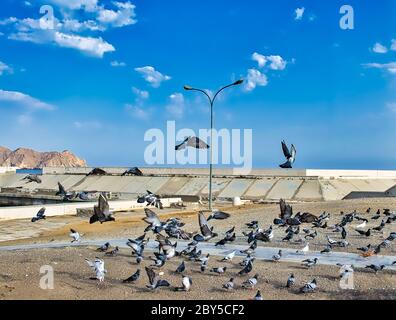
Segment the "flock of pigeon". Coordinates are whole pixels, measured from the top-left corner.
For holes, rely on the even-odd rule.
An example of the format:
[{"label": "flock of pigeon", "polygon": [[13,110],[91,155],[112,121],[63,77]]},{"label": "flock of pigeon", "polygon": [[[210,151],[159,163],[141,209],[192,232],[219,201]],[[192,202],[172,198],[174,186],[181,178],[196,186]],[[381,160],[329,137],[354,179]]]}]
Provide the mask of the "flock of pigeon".
[{"label": "flock of pigeon", "polygon": [[[221,211],[214,211],[206,217],[203,211],[198,213],[199,232],[188,232],[184,230],[185,224],[180,218],[172,218],[162,221],[154,211],[146,207],[144,220],[147,224],[142,235],[134,239],[128,239],[126,245],[132,249],[132,255],[138,265],[148,256],[143,253],[149,240],[147,234],[152,232],[158,245],[158,250],[148,257],[153,262],[149,267],[145,267],[149,283],[146,287],[154,291],[161,287],[172,287],[167,280],[162,278],[165,272],[159,272],[169,260],[178,259],[183,259],[175,272],[181,275],[181,286],[172,288],[176,291],[190,291],[193,282],[190,276],[185,275],[187,261],[198,264],[201,272],[220,275],[227,275],[227,263],[232,262],[238,251],[234,250],[222,258],[222,265],[213,265],[209,268],[210,254],[200,249],[200,244],[216,238],[215,246],[225,247],[237,239],[237,233],[234,226],[224,233],[224,237],[220,237],[208,223],[212,220],[224,220],[229,218],[231,214]],[[379,209],[371,219],[375,221],[383,217],[382,222],[376,228],[365,229],[368,219],[362,217],[356,211],[346,214],[342,212],[340,221],[334,225],[328,225],[330,214],[325,212],[318,217],[307,212],[294,214],[292,206],[280,199],[280,214],[266,230],[260,228],[259,221],[253,221],[246,223],[246,227],[250,232],[242,231],[238,238],[246,239],[248,247],[238,253],[244,257],[240,264],[240,270],[237,276],[254,275],[245,281],[241,282],[240,287],[254,289],[258,286],[260,275],[254,272],[255,252],[259,242],[269,243],[274,237],[275,229],[286,234],[281,241],[293,243],[304,243],[304,247],[296,252],[303,254],[309,252],[309,241],[315,239],[322,228],[341,235],[341,240],[335,240],[327,235],[327,244],[320,254],[329,255],[334,247],[345,247],[349,245],[346,226],[357,220],[360,224],[352,228],[357,235],[369,239],[374,232],[381,232],[386,224],[391,224],[396,221],[396,212],[386,209],[381,213]],[[89,218],[90,223],[115,221],[105,196],[101,194],[99,198],[98,205],[94,206],[94,214]],[[377,245],[369,245],[358,249],[365,258],[380,253],[382,248],[390,247],[396,238],[396,232],[391,232],[387,238]],[[106,272],[104,260],[98,257],[93,261],[87,260],[88,265],[95,271],[95,279],[104,282]],[[161,200],[149,191],[146,195],[139,197],[139,201],[153,207],[162,208]],[[107,242],[96,250],[109,257],[118,255],[119,247],[114,248]],[[299,293],[311,293],[316,291],[317,285],[317,280],[313,279],[299,289]],[[224,283],[222,287],[225,291],[236,290],[235,276]],[[344,270],[340,277],[348,278],[353,271],[354,265],[339,265]],[[135,283],[139,278],[142,271],[138,270],[122,282],[128,283]],[[301,260],[303,266],[311,268],[318,264],[319,258]],[[72,228],[69,233],[73,243],[81,240],[82,235]],[[285,283],[285,287],[290,288],[296,284],[295,274],[290,274]],[[372,264],[365,266],[377,273],[384,269],[386,265],[376,265]],[[32,223],[45,218],[45,210],[43,207],[32,220]],[[188,246],[182,250],[177,250],[177,240],[189,241]],[[280,250],[271,259],[275,262],[281,261],[284,253]],[[263,298],[259,289],[253,299],[259,300]],[[370,207],[365,213],[370,215]]]}]

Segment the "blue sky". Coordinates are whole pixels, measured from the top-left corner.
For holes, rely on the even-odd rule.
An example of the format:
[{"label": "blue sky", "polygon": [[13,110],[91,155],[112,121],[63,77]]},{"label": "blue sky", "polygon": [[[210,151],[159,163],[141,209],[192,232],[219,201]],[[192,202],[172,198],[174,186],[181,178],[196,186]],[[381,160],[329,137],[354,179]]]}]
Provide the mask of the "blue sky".
[{"label": "blue sky", "polygon": [[[215,111],[216,128],[243,129],[253,129],[253,162],[255,167],[276,167],[283,159],[280,147],[281,139],[296,145],[298,154],[295,168],[392,169],[396,168],[395,128],[396,114],[396,4],[391,0],[383,0],[380,5],[372,1],[348,1],[354,9],[354,30],[342,30],[339,25],[341,1],[286,1],[188,1],[122,0],[118,2],[95,0],[3,0],[0,15],[0,113],[3,121],[0,127],[0,145],[15,148],[23,146],[45,151],[69,149],[95,166],[121,166],[144,165],[144,133],[151,128],[165,128],[167,120],[176,120],[176,128],[206,128],[209,124],[207,101],[195,93],[183,91],[183,84],[214,90],[239,78],[245,79],[245,85],[228,91],[216,102]],[[52,5],[55,17],[54,29],[44,30],[39,27],[41,5]]]}]

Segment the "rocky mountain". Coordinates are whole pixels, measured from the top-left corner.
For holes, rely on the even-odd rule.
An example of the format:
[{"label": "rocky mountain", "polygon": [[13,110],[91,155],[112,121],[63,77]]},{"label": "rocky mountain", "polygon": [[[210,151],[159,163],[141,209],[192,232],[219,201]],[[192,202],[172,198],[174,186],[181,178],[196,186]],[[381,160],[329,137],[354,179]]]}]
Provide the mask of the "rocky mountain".
[{"label": "rocky mountain", "polygon": [[25,148],[19,148],[13,151],[7,148],[0,146],[0,166],[13,166],[21,168],[31,168],[54,167],[82,167],[86,166],[85,160],[80,159],[72,153],[68,151],[56,152],[39,152],[31,149]]}]

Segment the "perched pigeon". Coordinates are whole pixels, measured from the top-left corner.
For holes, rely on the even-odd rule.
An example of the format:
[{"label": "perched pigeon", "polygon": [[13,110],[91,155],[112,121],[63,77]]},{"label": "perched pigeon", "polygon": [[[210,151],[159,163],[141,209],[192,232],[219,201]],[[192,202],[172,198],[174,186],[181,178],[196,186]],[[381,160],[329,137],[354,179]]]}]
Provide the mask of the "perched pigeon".
[{"label": "perched pigeon", "polygon": [[90,171],[87,175],[87,176],[98,175],[106,175],[107,173],[107,172],[100,168],[94,168],[94,169]]},{"label": "perched pigeon", "polygon": [[143,176],[143,175],[142,171],[138,168],[136,167],[134,167],[130,169],[125,171],[122,175],[123,176]]},{"label": "perched pigeon", "polygon": [[160,287],[169,287],[170,285],[168,281],[160,279],[158,275],[156,275],[155,271],[151,268],[145,267],[146,272],[149,280],[150,285],[147,285],[147,288],[154,290]]},{"label": "perched pigeon", "polygon": [[328,244],[327,244],[325,248],[321,251],[319,252],[322,254],[326,253],[330,253],[332,250],[332,245]]},{"label": "perched pigeon", "polygon": [[219,211],[215,211],[210,214],[210,215],[207,219],[207,221],[210,221],[211,219],[222,220],[226,219],[230,217],[230,214],[225,212]]},{"label": "perched pigeon", "polygon": [[313,281],[307,283],[301,288],[300,289],[300,293],[310,293],[314,292],[317,286],[317,282],[316,279],[311,280]]},{"label": "perched pigeon", "polygon": [[69,235],[72,239],[71,243],[78,242],[81,240],[81,236],[76,230],[72,229],[70,229],[70,233]]},{"label": "perched pigeon", "polygon": [[95,250],[101,252],[106,252],[109,248],[110,247],[110,243],[108,242],[107,242],[101,246]]},{"label": "perched pigeon", "polygon": [[236,252],[235,250],[231,252],[224,257],[221,261],[232,261],[232,260],[235,256]]},{"label": "perched pigeon", "polygon": [[233,290],[234,288],[234,278],[231,278],[227,283],[223,284],[222,288],[223,287],[225,289],[229,290]]},{"label": "perched pigeon", "polygon": [[183,273],[185,270],[185,262],[183,261],[178,267],[175,272],[178,273]]},{"label": "perched pigeon", "polygon": [[219,274],[219,275],[225,273],[227,269],[227,267],[216,267],[214,268],[213,268],[209,271],[211,272]]},{"label": "perched pigeon", "polygon": [[254,289],[258,282],[258,274],[256,274],[251,278],[250,278],[244,282],[243,281],[242,286],[243,288]]},{"label": "perched pigeon", "polygon": [[281,259],[282,255],[282,250],[279,250],[277,254],[275,254],[272,258],[273,261],[279,261]]},{"label": "perched pigeon", "polygon": [[309,268],[316,265],[318,261],[318,258],[313,258],[315,259],[307,259],[302,261],[302,264],[307,267]]},{"label": "perched pigeon", "polygon": [[112,250],[111,251],[104,253],[108,256],[114,256],[118,253],[119,249],[119,247],[117,246]]},{"label": "perched pigeon", "polygon": [[296,153],[296,149],[294,145],[292,143],[291,147],[291,151],[290,152],[284,140],[281,143],[283,153],[287,161],[279,166],[279,167],[284,168],[292,168],[292,165],[295,161]]},{"label": "perched pigeon", "polygon": [[210,256],[209,252],[206,256],[200,258],[201,266],[200,265],[201,272],[204,272],[206,269],[207,268]]},{"label": "perched pigeon", "polygon": [[383,270],[385,267],[385,265],[376,265],[372,264],[367,266],[364,268],[372,269],[375,273],[379,273],[378,272]]},{"label": "perched pigeon", "polygon": [[263,300],[263,298],[261,294],[261,292],[262,291],[258,290],[254,298],[252,299],[255,300]]},{"label": "perched pigeon", "polygon": [[182,287],[177,287],[176,286],[175,291],[186,291],[186,292],[190,290],[191,288],[192,283],[192,279],[191,278],[187,276],[183,276],[182,281]]},{"label": "perched pigeon", "polygon": [[94,270],[96,277],[95,279],[99,280],[99,282],[103,282],[104,281],[105,273],[107,272],[104,266],[104,262],[102,259],[98,258],[97,258],[93,261],[91,261],[87,259],[85,259],[89,266]]},{"label": "perched pigeon", "polygon": [[139,279],[140,275],[140,269],[138,269],[135,273],[128,278],[124,280],[123,279],[123,283],[130,283],[135,282]]},{"label": "perched pigeon", "polygon": [[44,208],[42,208],[37,212],[36,216],[31,219],[31,222],[35,222],[43,219],[46,219],[45,212],[46,208],[42,207]]},{"label": "perched pigeon", "polygon": [[187,147],[192,147],[198,149],[207,149],[211,147],[203,141],[197,137],[193,136],[194,137],[189,136],[191,137],[186,137],[184,141],[178,145],[174,146],[176,151],[185,149]]},{"label": "perched pigeon", "polygon": [[248,274],[253,270],[253,264],[252,260],[247,263],[247,264],[243,269],[238,272],[239,275],[243,275]]},{"label": "perched pigeon", "polygon": [[294,274],[291,274],[288,278],[286,286],[288,288],[292,287],[295,283],[295,278]]}]

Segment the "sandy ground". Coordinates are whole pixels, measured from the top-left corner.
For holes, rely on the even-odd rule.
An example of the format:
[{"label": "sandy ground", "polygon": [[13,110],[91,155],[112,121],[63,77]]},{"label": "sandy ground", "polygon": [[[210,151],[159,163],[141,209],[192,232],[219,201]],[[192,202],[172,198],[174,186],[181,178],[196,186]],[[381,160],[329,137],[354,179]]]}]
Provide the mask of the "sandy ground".
[{"label": "sandy ground", "polygon": [[[255,290],[241,289],[240,284],[250,276],[241,277],[236,274],[240,269],[237,259],[231,263],[220,263],[216,257],[211,262],[212,266],[226,265],[229,269],[226,275],[214,275],[209,272],[199,273],[199,264],[192,262],[187,262],[187,269],[185,273],[193,278],[193,289],[187,294],[183,292],[173,292],[172,288],[162,288],[154,292],[146,288],[148,280],[143,267],[151,262],[147,261],[138,266],[133,262],[128,251],[122,250],[117,257],[104,257],[106,268],[108,272],[104,283],[100,285],[97,281],[88,279],[94,275],[83,258],[93,259],[98,254],[91,248],[68,248],[64,249],[47,249],[2,253],[0,263],[0,299],[206,299],[250,299],[255,295]],[[260,276],[257,288],[261,290],[265,299],[380,299],[396,299],[396,274],[389,271],[385,271],[376,275],[372,271],[360,270],[355,272],[354,279],[355,290],[342,290],[339,286],[339,268],[319,266],[308,269],[297,264],[266,262],[258,261],[255,265],[255,270]],[[54,270],[54,290],[44,290],[40,288],[40,269],[41,265],[51,265]],[[177,267],[181,260],[176,258],[165,265],[163,278],[168,280],[172,286],[180,286],[181,276],[173,272]],[[298,289],[306,282],[317,278],[318,288],[316,293],[302,295],[298,293]],[[135,284],[123,284],[122,280],[134,273],[138,267],[142,270],[141,276]],[[220,287],[231,277],[235,277],[236,289],[231,292],[225,291]],[[290,289],[284,288],[289,274],[294,273],[297,280],[296,286]]]},{"label": "sandy ground", "polygon": [[[89,279],[93,275],[84,258],[94,258],[97,254],[93,248],[67,248],[63,249],[40,249],[28,251],[0,252],[0,299],[144,299],[148,298],[169,299],[251,299],[255,292],[248,290],[238,289],[233,292],[224,292],[220,286],[240,270],[236,260],[229,265],[229,272],[223,276],[215,276],[209,273],[201,274],[197,264],[188,261],[186,274],[191,276],[194,284],[191,292],[187,294],[164,289],[154,293],[146,289],[147,277],[144,271],[144,264],[136,266],[130,252],[124,250],[116,257],[104,257],[108,272],[105,283],[98,286],[97,282]],[[338,277],[340,269],[329,266],[317,266],[309,270],[297,264],[256,261],[254,273],[260,274],[259,287],[266,299],[396,299],[396,274],[388,269],[378,274],[366,270],[356,270],[355,275],[355,290],[340,290]],[[2,245],[49,242],[50,241],[67,240],[70,227],[77,229],[87,239],[104,239],[140,236],[145,224],[141,222],[142,211],[118,214],[116,223],[90,225],[84,217],[66,217],[48,218],[62,223],[60,227],[41,232],[40,236],[30,239],[22,239],[0,243]],[[350,212],[356,209],[361,216],[370,219],[367,228],[379,225],[381,220],[370,220],[378,208],[396,208],[396,199],[375,199],[306,203],[293,203],[294,212],[307,211],[318,215],[324,211],[330,212],[332,216],[329,225],[339,222],[341,218],[340,211]],[[252,220],[259,220],[261,228],[267,228],[279,212],[279,206],[275,204],[245,206],[244,208],[227,208],[232,217],[225,221],[213,221],[212,225],[221,236],[231,226],[235,225],[238,237],[237,243],[246,243],[241,234],[245,229],[244,224]],[[383,233],[377,233],[367,239],[353,231],[351,227],[347,229],[351,246],[337,250],[357,253],[356,248],[369,243],[376,244],[388,236],[391,231],[396,231],[396,224],[387,225]],[[43,290],[39,287],[40,275],[39,270],[42,265],[52,265],[55,272],[55,288],[51,290]],[[198,226],[196,212],[187,211],[161,213],[162,218],[169,216],[182,216],[188,231],[198,231]],[[165,264],[163,269],[165,278],[173,285],[179,286],[182,278],[172,272],[181,262],[180,257]],[[340,239],[339,235],[329,230],[320,229],[318,238],[310,242],[311,250],[321,250],[326,243],[325,234],[335,239]],[[258,245],[277,247],[283,246],[301,248],[301,244],[285,243],[280,240],[285,236],[284,229],[275,227],[275,238],[271,243]],[[318,280],[318,290],[315,294],[301,295],[296,290],[313,277]],[[138,267],[142,270],[141,277],[136,284],[124,284],[120,281],[135,272]],[[294,273],[297,279],[296,289],[289,289],[284,288],[289,273]],[[21,222],[2,221],[2,228],[20,228]],[[387,255],[396,255],[394,246],[382,252]],[[224,265],[213,258],[210,263],[210,267]],[[24,228],[37,228],[37,225],[26,221]],[[248,277],[237,277],[235,284],[239,284]],[[365,213],[368,207],[372,208],[370,215]],[[40,221],[44,226],[47,221]]]}]

